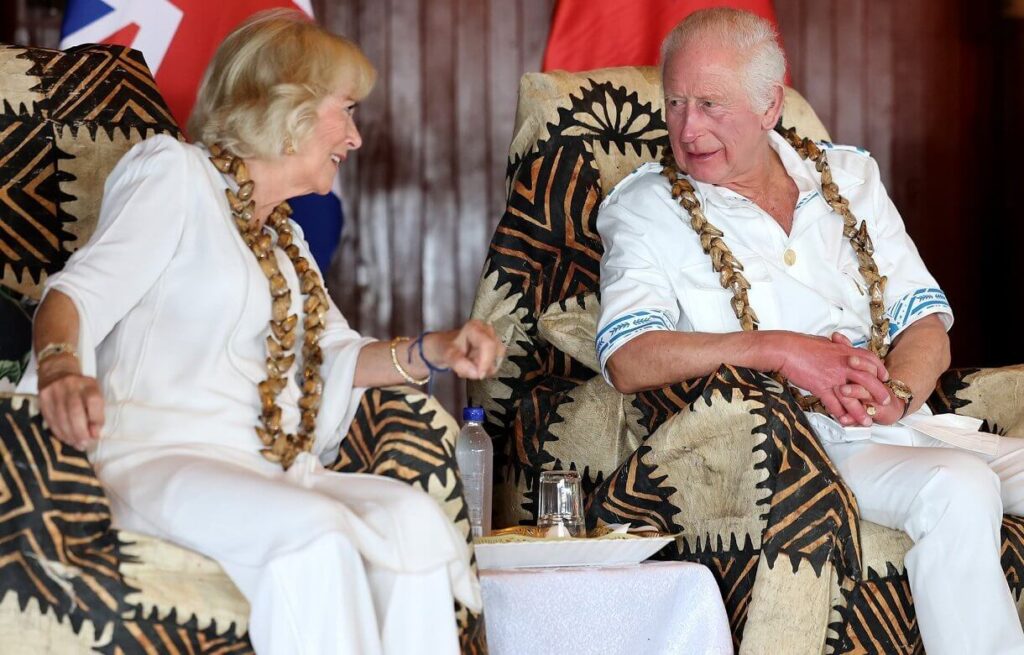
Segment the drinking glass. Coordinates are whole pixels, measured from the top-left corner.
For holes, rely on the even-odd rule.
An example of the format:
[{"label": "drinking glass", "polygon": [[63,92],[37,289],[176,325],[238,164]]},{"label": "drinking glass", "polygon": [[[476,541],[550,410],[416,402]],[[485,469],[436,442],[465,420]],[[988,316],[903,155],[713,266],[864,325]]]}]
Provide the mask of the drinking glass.
[{"label": "drinking glass", "polygon": [[555,535],[562,531],[557,528],[562,527],[571,537],[586,537],[586,530],[583,509],[583,499],[580,474],[576,471],[564,470],[560,471],[545,471],[540,474],[538,494],[538,526],[542,528],[556,528]]}]

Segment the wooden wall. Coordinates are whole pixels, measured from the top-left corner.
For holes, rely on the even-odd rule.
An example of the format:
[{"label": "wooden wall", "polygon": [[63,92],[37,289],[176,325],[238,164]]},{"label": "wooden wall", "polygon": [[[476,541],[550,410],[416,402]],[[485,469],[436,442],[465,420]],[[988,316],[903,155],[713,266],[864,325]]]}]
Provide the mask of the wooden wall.
[{"label": "wooden wall", "polygon": [[944,0],[775,0],[795,87],[803,92],[838,142],[860,145],[869,149],[878,161],[889,192],[928,265],[948,295],[957,317],[953,331],[954,365],[1006,363],[1024,354],[1007,340],[991,338],[1003,328],[1002,319],[993,309],[999,298],[986,279],[1022,275],[1024,270],[993,259],[995,241],[1012,242],[1013,226],[1008,215],[992,211],[1001,189],[1006,152],[997,143],[1005,131],[997,122],[996,109],[1008,90],[997,82],[998,64],[1010,42],[1008,29],[1014,22],[1001,17],[997,3]]},{"label": "wooden wall", "polygon": [[[1024,342],[1016,336],[1022,294],[1012,286],[1024,277],[1018,254],[1024,215],[1013,193],[1024,177],[1024,166],[1014,155],[1024,144],[1024,130],[1016,121],[1024,105],[1024,22],[1001,15],[997,3],[956,0],[774,0],[795,86],[808,97],[837,142],[866,146],[878,160],[887,185],[926,261],[949,295],[958,316],[952,333],[955,365],[992,365],[1024,360]],[[553,0],[313,0],[325,25],[358,41],[379,68],[379,84],[358,111],[365,146],[342,170],[347,215],[346,232],[330,276],[332,292],[353,324],[370,335],[408,334],[455,325],[469,313],[487,243],[503,208],[505,159],[513,122],[519,75],[539,68]],[[7,0],[5,10],[16,17],[19,41],[53,45],[60,0]],[[462,404],[462,391],[449,381],[438,392],[452,410]]]},{"label": "wooden wall", "polygon": [[56,47],[59,40],[61,19],[65,0],[1,0],[0,5],[0,42]]}]

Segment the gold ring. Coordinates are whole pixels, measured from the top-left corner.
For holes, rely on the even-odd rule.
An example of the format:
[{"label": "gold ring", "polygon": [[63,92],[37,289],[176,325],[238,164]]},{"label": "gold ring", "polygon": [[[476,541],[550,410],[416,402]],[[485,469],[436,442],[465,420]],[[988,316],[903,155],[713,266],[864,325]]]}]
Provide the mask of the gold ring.
[{"label": "gold ring", "polygon": [[872,417],[876,415],[877,411],[876,407],[873,405],[867,405],[865,409],[866,412],[868,416]]}]

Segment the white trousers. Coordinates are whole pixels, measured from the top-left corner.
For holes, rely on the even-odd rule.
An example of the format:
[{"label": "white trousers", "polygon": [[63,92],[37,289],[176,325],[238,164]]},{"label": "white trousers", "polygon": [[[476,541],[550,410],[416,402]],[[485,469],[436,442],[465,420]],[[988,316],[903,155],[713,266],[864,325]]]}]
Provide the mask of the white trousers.
[{"label": "white trousers", "polygon": [[335,473],[324,469],[312,456],[303,454],[286,474],[257,455],[227,450],[225,459],[209,448],[202,455],[178,450],[106,461],[97,471],[110,497],[116,526],[168,539],[217,560],[251,604],[249,635],[257,655],[457,655],[459,648],[453,596],[474,608],[480,607],[478,582],[469,567],[469,549],[437,502],[425,493],[396,480],[372,475]]},{"label": "white trousers", "polygon": [[396,573],[366,565],[345,535],[333,533],[324,535],[306,546],[275,558],[262,567],[225,566],[234,581],[249,590],[250,610],[249,636],[257,654],[361,655],[458,653],[459,648],[453,615],[453,602],[446,568],[440,567],[425,573]]},{"label": "white trousers", "polygon": [[838,443],[822,438],[822,443],[841,475],[855,494],[863,519],[906,532],[915,543],[904,558],[922,639],[928,655],[949,655],[1024,653],[1024,632],[1000,563],[1002,514],[1024,515],[1024,439],[1002,437],[998,454],[992,457],[956,448],[911,430],[882,428],[871,440]]}]

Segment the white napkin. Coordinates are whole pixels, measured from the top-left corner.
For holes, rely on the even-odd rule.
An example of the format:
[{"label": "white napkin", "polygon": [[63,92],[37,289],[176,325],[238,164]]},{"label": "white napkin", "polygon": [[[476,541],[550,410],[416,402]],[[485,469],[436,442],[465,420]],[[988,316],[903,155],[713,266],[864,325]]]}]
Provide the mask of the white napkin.
[{"label": "white napkin", "polygon": [[926,405],[917,412],[906,417],[892,426],[875,425],[871,427],[844,427],[829,417],[821,414],[807,413],[808,418],[817,435],[824,441],[834,443],[855,442],[868,440],[895,445],[912,445],[914,433],[927,436],[953,446],[988,455],[997,455],[999,446],[999,435],[980,431],[982,420],[954,414],[932,415]]},{"label": "white napkin", "polygon": [[916,431],[951,445],[988,455],[997,455],[999,446],[999,435],[980,431],[982,420],[966,416],[951,414],[930,415],[918,412],[904,418],[898,423]]}]

